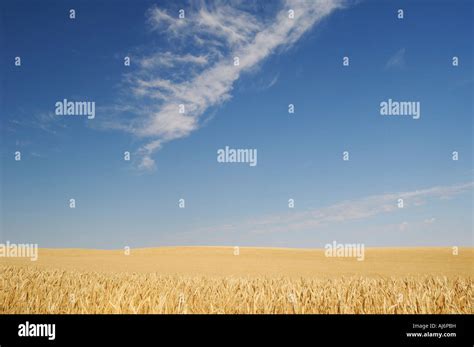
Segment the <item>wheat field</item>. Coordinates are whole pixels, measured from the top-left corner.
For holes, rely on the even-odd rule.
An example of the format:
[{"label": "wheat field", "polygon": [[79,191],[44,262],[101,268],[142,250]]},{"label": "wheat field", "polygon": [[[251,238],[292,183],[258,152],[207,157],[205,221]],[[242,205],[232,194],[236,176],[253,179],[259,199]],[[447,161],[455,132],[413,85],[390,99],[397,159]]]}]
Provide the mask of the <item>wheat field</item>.
[{"label": "wheat field", "polygon": [[415,313],[472,313],[473,295],[473,248],[461,249],[459,255],[453,256],[449,248],[367,249],[365,261],[358,262],[354,259],[327,259],[321,250],[242,248],[238,256],[232,255],[232,248],[220,247],[182,247],[133,250],[127,257],[120,251],[62,250],[40,250],[38,261],[33,263],[23,259],[3,259],[0,268],[0,313],[66,313],[167,313],[178,314],[211,313],[266,314],[295,313],[299,314],[312,313],[392,313],[396,314]]}]

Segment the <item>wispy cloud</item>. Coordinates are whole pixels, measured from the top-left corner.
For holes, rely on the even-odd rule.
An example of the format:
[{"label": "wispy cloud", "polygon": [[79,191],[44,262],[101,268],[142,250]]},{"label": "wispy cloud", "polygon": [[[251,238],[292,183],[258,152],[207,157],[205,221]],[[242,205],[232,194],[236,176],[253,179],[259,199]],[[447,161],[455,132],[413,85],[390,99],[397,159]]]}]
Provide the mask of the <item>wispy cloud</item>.
[{"label": "wispy cloud", "polygon": [[258,81],[256,81],[255,86],[255,90],[259,91],[263,91],[269,89],[275,85],[277,84],[279,77],[279,73],[278,73],[271,78],[272,79],[264,78],[263,78]]},{"label": "wispy cloud", "polygon": [[[367,219],[383,214],[392,213],[399,210],[397,202],[401,197],[404,201],[404,208],[415,207],[437,200],[452,198],[463,193],[470,191],[474,188],[474,182],[466,183],[448,186],[440,186],[419,190],[404,192],[375,195],[353,200],[347,200],[330,206],[298,212],[294,212],[282,214],[276,214],[252,219],[231,225],[232,227],[226,226],[226,231],[248,231],[258,233],[290,232],[314,229],[344,222]],[[206,232],[219,232],[224,229],[220,226],[207,228]],[[406,230],[409,224],[405,221],[398,225],[400,230]],[[426,224],[431,224],[435,222],[436,218],[431,218],[423,222]]]},{"label": "wispy cloud", "polygon": [[[173,48],[165,52],[155,52],[139,59],[139,70],[126,76],[126,85],[134,97],[126,103],[139,103],[148,105],[135,112],[132,120],[125,125],[115,126],[150,141],[137,151],[141,156],[139,167],[146,169],[152,169],[156,166],[152,154],[162,148],[164,143],[187,136],[200,127],[206,114],[210,108],[217,106],[230,99],[234,83],[245,72],[253,70],[272,53],[284,50],[291,46],[316,24],[335,10],[342,7],[342,0],[315,0],[309,1],[285,0],[272,18],[265,17],[238,5],[233,6],[226,4],[212,7],[202,4],[184,19],[179,19],[177,14],[172,16],[163,9],[153,7],[148,12],[148,22],[153,32],[173,40]],[[185,105],[185,113],[179,113],[179,104]],[[290,9],[294,10],[295,18],[289,18],[288,13]],[[239,57],[239,65],[234,67],[234,57]],[[181,49],[185,42],[186,53]],[[162,67],[174,68],[166,70]]]},{"label": "wispy cloud", "polygon": [[278,80],[279,76],[278,74],[274,76],[274,77],[266,87],[266,89],[270,88],[276,84]]},{"label": "wispy cloud", "polygon": [[54,135],[58,133],[58,129],[61,130],[67,128],[67,125],[57,116],[52,112],[33,112],[33,116],[29,117],[23,116],[27,111],[21,110],[22,115],[14,119],[10,119],[10,125],[18,127],[27,127],[41,130]]},{"label": "wispy cloud", "polygon": [[386,64],[386,68],[404,67],[405,65],[405,48],[401,48],[401,49],[397,51],[394,55],[390,57]]},{"label": "wispy cloud", "polygon": [[169,52],[162,53],[160,52],[152,55],[141,58],[139,61],[140,66],[144,69],[149,69],[161,67],[168,68],[174,67],[178,65],[185,64],[193,64],[204,65],[208,63],[208,59],[207,56],[199,55],[197,56],[189,54],[180,55]]}]

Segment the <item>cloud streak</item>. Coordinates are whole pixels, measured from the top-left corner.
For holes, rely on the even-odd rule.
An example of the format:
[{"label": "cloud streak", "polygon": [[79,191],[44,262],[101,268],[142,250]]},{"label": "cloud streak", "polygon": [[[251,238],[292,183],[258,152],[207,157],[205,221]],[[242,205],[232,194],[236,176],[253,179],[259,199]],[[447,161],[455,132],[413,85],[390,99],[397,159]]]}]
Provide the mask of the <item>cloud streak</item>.
[{"label": "cloud streak", "polygon": [[[147,107],[140,110],[129,124],[119,127],[143,139],[148,139],[146,144],[139,149],[140,159],[139,167],[143,169],[152,169],[156,166],[152,155],[170,141],[185,137],[199,129],[208,110],[230,99],[233,85],[243,73],[251,71],[272,54],[290,47],[319,22],[337,9],[342,7],[342,2],[338,0],[319,0],[305,1],[285,0],[272,18],[253,13],[237,6],[223,5],[211,7],[203,5],[184,19],[172,16],[164,10],[156,7],[151,8],[148,12],[148,22],[153,32],[167,35],[176,51],[157,52],[139,59],[139,70],[126,76],[126,85],[137,102],[146,103]],[[295,17],[290,19],[287,12],[294,9]],[[186,45],[187,53],[180,52],[183,41]],[[239,57],[239,66],[234,66],[234,57]],[[179,105],[184,105],[185,113],[179,113]],[[167,73],[166,68],[176,68],[174,73]],[[196,54],[189,54],[190,46]]]},{"label": "cloud streak", "polygon": [[[474,182],[466,183],[448,186],[440,186],[419,190],[404,192],[375,195],[353,200],[348,200],[322,208],[310,209],[305,211],[271,215],[248,220],[241,223],[233,224],[232,227],[226,226],[225,230],[239,232],[244,231],[248,231],[256,233],[275,233],[292,232],[304,230],[309,230],[336,224],[352,221],[367,219],[383,214],[393,213],[399,210],[397,202],[400,198],[404,200],[404,208],[420,206],[432,201],[449,199],[464,193],[471,191],[474,187]],[[212,232],[217,232],[222,231],[221,227],[202,228],[201,231]],[[425,221],[426,224],[431,224],[435,222],[435,217]],[[408,224],[405,222],[400,225],[400,229],[406,230]]]},{"label": "cloud streak", "polygon": [[386,69],[398,67],[400,68],[405,66],[405,48],[401,48],[401,49],[397,51],[394,55],[390,57],[386,64]]}]

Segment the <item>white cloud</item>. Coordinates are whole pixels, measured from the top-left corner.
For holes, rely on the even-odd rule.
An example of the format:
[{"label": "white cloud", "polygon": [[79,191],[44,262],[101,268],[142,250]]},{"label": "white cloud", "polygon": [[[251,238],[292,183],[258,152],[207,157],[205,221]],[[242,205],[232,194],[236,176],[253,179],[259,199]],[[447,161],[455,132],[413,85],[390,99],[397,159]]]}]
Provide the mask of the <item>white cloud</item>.
[{"label": "white cloud", "polygon": [[50,111],[48,112],[33,112],[32,117],[22,116],[27,113],[23,110],[20,110],[21,114],[17,119],[10,120],[11,125],[21,127],[28,127],[42,130],[46,132],[57,136],[60,132],[68,127],[64,119],[59,116],[55,115],[55,113]]},{"label": "white cloud", "polygon": [[[164,143],[187,136],[200,127],[202,123],[201,118],[210,108],[221,104],[230,98],[234,83],[244,72],[252,70],[275,51],[287,49],[316,24],[343,4],[338,0],[315,0],[309,1],[285,0],[273,18],[268,18],[228,5],[209,7],[202,4],[199,9],[187,14],[186,19],[179,19],[176,12],[173,16],[155,6],[148,11],[148,20],[153,30],[161,34],[166,34],[176,47],[176,52],[158,52],[139,59],[141,69],[134,74],[126,76],[128,88],[142,104],[145,100],[152,101],[148,109],[138,113],[131,123],[120,127],[142,138],[148,138],[153,145],[145,145],[137,151],[142,157],[141,168],[149,169],[154,167],[153,153],[161,148]],[[179,42],[185,42],[185,50],[190,44],[196,50],[197,54],[183,53]],[[163,77],[163,67],[176,67],[178,71],[170,76]],[[186,114],[180,114],[178,110],[179,104],[185,104]],[[232,60],[237,55],[240,59],[240,65],[235,67]],[[288,9],[294,9],[295,19],[288,18]]]},{"label": "white cloud", "polygon": [[[474,186],[474,182],[467,183],[449,186],[438,186],[420,190],[405,192],[376,195],[354,200],[347,200],[330,206],[298,212],[271,215],[257,218],[234,224],[232,228],[235,231],[242,231],[246,230],[258,233],[289,232],[302,230],[315,229],[333,224],[342,223],[350,221],[368,219],[383,214],[392,213],[400,210],[397,205],[397,201],[400,197],[404,199],[404,209],[411,207],[415,208],[420,205],[419,202],[426,203],[434,200],[446,198],[448,196],[453,197],[472,190]],[[406,231],[409,225],[406,221],[398,225],[399,231]],[[209,232],[213,230],[217,232],[222,229],[219,227],[208,228]],[[435,222],[435,217],[424,222],[431,224]]]},{"label": "white cloud", "polygon": [[177,33],[179,29],[185,25],[186,21],[182,20],[178,20],[177,18],[170,15],[163,10],[157,7],[153,7],[149,9],[147,16],[148,21],[154,30],[158,30],[165,29],[170,33]]},{"label": "white cloud", "polygon": [[143,57],[139,61],[140,66],[145,69],[150,69],[160,67],[165,67],[170,68],[180,64],[191,64],[204,65],[208,63],[208,57],[201,55],[197,56],[189,54],[180,55],[174,54],[171,52],[167,52],[163,53],[157,53],[150,56]]},{"label": "white cloud", "polygon": [[274,77],[266,87],[266,89],[270,88],[276,84],[278,80],[279,76],[278,74],[275,76]]},{"label": "white cloud", "polygon": [[386,68],[401,67],[403,67],[405,64],[405,48],[401,48],[401,49],[397,51],[394,55],[390,57],[386,64]]}]

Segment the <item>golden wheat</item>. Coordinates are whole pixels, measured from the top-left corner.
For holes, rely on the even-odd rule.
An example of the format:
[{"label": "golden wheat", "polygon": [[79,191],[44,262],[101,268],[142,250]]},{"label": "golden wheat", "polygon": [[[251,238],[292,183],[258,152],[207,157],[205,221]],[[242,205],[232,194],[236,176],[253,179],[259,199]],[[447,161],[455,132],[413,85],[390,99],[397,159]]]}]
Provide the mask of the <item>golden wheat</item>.
[{"label": "golden wheat", "polygon": [[210,277],[161,276],[153,273],[106,273],[48,269],[34,267],[0,266],[0,313],[23,313],[27,314],[48,313],[177,313],[237,313],[241,314],[318,313],[465,313],[472,313],[473,283],[471,278],[435,276],[425,276],[397,278],[344,277],[329,279],[252,278]]}]

